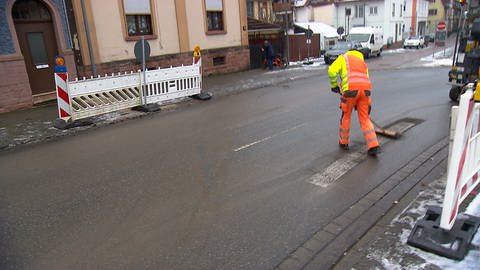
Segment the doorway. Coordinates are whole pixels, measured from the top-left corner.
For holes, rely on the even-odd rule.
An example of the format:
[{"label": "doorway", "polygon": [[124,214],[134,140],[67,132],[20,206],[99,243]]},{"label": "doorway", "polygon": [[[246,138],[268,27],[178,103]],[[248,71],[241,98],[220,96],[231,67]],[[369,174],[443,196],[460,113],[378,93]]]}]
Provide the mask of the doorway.
[{"label": "doorway", "polygon": [[13,6],[12,15],[20,48],[24,59],[31,89],[33,95],[39,95],[56,91],[53,76],[54,72],[54,58],[58,52],[52,17],[49,10],[41,1],[33,0],[17,0]]}]

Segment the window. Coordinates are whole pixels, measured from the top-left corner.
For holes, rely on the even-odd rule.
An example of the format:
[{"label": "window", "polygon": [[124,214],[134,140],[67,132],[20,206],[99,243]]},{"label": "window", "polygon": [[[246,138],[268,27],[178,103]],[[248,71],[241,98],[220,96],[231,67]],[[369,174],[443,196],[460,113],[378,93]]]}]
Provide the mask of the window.
[{"label": "window", "polygon": [[402,4],[400,4],[400,15],[399,13],[400,17],[402,17],[402,13],[403,7],[402,9]]},{"label": "window", "polygon": [[207,32],[219,32],[219,31],[223,32],[224,30],[223,8],[223,0],[205,0],[206,13],[207,21]]},{"label": "window", "polygon": [[247,0],[247,16],[252,17],[254,17],[254,5],[253,0]]},{"label": "window", "polygon": [[392,17],[395,17],[395,3],[392,3]]},{"label": "window", "polygon": [[214,66],[225,65],[226,61],[225,62],[226,58],[225,56],[215,56],[217,57],[213,57],[213,64]]},{"label": "window", "polygon": [[152,24],[151,11],[150,0],[123,0],[125,16],[126,20],[127,34],[130,37],[149,35],[153,35],[152,28]]},{"label": "window", "polygon": [[378,14],[378,10],[377,6],[373,7],[370,7],[370,15],[377,15]]},{"label": "window", "polygon": [[12,10],[12,16],[15,21],[50,21],[51,17],[50,13],[44,5],[38,1],[32,0],[25,0],[21,1],[17,0],[14,5],[14,7]]},{"label": "window", "polygon": [[45,44],[44,39],[43,33],[41,32],[31,32],[27,33],[27,41],[30,48],[30,52],[32,57],[33,65],[38,69],[43,68],[47,68],[48,66],[48,55]]},{"label": "window", "polygon": [[437,9],[429,9],[428,12],[428,16],[433,16],[437,15]]},{"label": "window", "polygon": [[359,18],[363,18],[364,16],[364,5],[356,5],[355,8],[355,17]]}]

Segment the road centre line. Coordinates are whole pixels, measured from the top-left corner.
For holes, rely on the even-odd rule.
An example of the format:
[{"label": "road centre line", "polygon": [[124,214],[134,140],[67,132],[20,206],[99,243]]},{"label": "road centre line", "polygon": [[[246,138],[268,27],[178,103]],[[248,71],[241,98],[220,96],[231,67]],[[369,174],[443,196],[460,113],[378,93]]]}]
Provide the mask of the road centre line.
[{"label": "road centre line", "polygon": [[267,137],[261,139],[245,145],[234,149],[234,152],[237,152],[248,148],[255,145],[266,141],[278,136],[289,132],[299,128],[306,125],[306,123],[302,123],[302,124],[294,126],[294,127],[284,130]]}]

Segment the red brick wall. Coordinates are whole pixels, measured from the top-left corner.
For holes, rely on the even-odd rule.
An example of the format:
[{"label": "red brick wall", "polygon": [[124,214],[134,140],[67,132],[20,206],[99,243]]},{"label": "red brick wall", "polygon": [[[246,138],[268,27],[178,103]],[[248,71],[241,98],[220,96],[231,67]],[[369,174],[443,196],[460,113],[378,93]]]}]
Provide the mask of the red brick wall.
[{"label": "red brick wall", "polygon": [[[217,49],[213,49],[202,52],[202,59],[203,75],[222,74],[230,73],[247,70],[250,66],[250,53],[248,47],[234,47],[236,48]],[[225,64],[221,65],[214,65],[214,58],[217,58],[225,57]]]},{"label": "red brick wall", "polygon": [[[249,47],[233,47],[231,48],[227,48],[204,50],[201,51],[202,57],[202,70],[204,77],[213,74],[223,74],[247,70],[250,65]],[[193,60],[193,52],[176,54],[151,57],[146,64],[148,69],[165,68],[172,66],[191,65]],[[133,60],[127,60],[98,64],[96,64],[97,74],[102,76],[106,74],[116,73],[120,72],[121,73],[140,70],[142,65]],[[90,77],[92,73],[91,66],[79,66],[78,71],[79,77]],[[214,65],[213,61],[214,57],[225,57],[225,64],[221,65]],[[76,79],[71,76],[71,80]]]},{"label": "red brick wall", "polygon": [[23,59],[18,60],[4,61],[0,61],[0,113],[11,111],[21,108],[31,107],[33,104],[32,94],[26,69]]}]

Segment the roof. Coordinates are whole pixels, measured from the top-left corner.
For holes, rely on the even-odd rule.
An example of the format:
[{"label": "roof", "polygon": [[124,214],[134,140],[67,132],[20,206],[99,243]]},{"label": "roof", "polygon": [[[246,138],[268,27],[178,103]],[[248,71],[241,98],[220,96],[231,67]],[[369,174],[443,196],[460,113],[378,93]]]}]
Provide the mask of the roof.
[{"label": "roof", "polygon": [[248,32],[253,32],[272,31],[280,31],[281,29],[282,28],[278,25],[265,22],[261,21],[251,17],[248,17]]},{"label": "roof", "polygon": [[321,22],[294,22],[295,25],[304,29],[308,29],[308,27],[316,34],[321,34],[326,37],[337,37],[339,36],[337,32],[336,28]]}]

